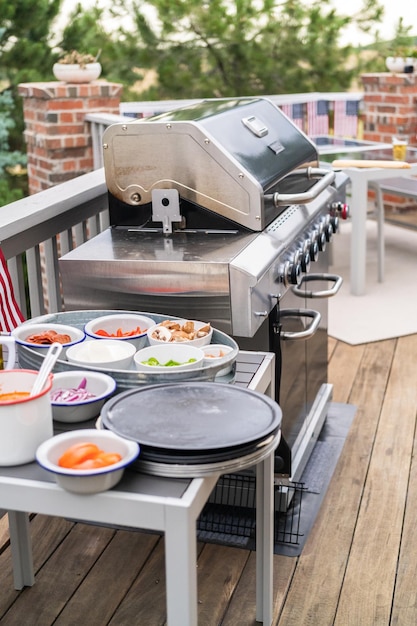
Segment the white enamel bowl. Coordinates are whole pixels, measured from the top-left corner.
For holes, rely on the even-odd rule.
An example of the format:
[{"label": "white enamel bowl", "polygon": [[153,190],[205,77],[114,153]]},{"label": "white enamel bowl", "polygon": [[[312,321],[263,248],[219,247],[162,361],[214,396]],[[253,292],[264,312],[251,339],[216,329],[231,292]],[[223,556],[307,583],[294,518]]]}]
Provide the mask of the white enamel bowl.
[{"label": "white enamel bowl", "polygon": [[[51,394],[52,415],[55,421],[69,423],[81,422],[89,420],[99,415],[102,407],[107,399],[113,394],[116,389],[116,381],[110,376],[104,373],[84,370],[73,370],[69,371],[54,373]],[[65,395],[62,394],[62,399],[54,401],[54,395],[58,390],[77,389],[84,379],[86,382],[84,389],[94,395],[94,397],[83,399],[69,400],[65,401]]]},{"label": "white enamel bowl", "polygon": [[[211,363],[215,365],[219,365],[223,362],[227,361],[228,356],[233,349],[232,347],[227,345],[221,344],[211,344],[202,348],[204,355],[204,360],[207,364]],[[232,364],[230,363],[224,368],[218,371],[217,376],[224,376],[228,374],[232,369]]]},{"label": "white enamel bowl", "polygon": [[82,343],[85,339],[85,335],[84,331],[72,326],[61,324],[48,323],[36,324],[26,323],[12,330],[11,335],[15,339],[16,343],[36,351],[46,356],[46,354],[51,344],[40,344],[29,342],[26,339],[32,335],[40,334],[51,330],[61,334],[68,335],[71,339],[70,341],[62,344],[63,348],[60,357],[61,359],[65,357],[68,348]]},{"label": "white enamel bowl", "polygon": [[139,327],[141,332],[128,336],[112,337],[115,339],[132,343],[138,349],[148,345],[147,330],[156,323],[154,320],[148,317],[139,315],[119,312],[114,314],[98,317],[89,321],[85,326],[84,330],[87,336],[92,338],[101,340],[110,338],[97,333],[97,331],[102,330],[110,334],[116,335],[119,329],[123,333],[127,333],[137,329]]},{"label": "white enamel bowl", "polygon": [[[201,349],[189,344],[164,343],[160,345],[154,345],[144,348],[136,353],[134,357],[135,366],[138,371],[150,373],[163,373],[167,374],[187,370],[194,369],[202,366],[204,357],[204,353]],[[152,358],[156,359],[160,365],[153,365],[147,364],[147,361]],[[165,364],[171,360],[180,364],[167,366]],[[192,358],[193,362],[187,362]]]},{"label": "white enamel bowl", "polygon": [[115,339],[109,339],[97,340],[87,340],[81,344],[72,347],[67,350],[66,356],[68,361],[81,367],[86,366],[94,366],[103,369],[127,369],[131,366],[136,349],[131,343]]},{"label": "white enamel bowl", "polygon": [[[151,345],[158,345],[168,343],[181,343],[190,345],[196,347],[201,347],[210,344],[213,333],[213,329],[211,326],[209,332],[203,336],[194,339],[176,338],[175,332],[168,330],[165,324],[158,324],[153,326],[147,331],[149,343]],[[192,322],[197,333],[203,328],[207,326],[207,323],[199,321],[181,319],[183,320],[172,320],[172,324],[178,324],[182,330],[186,322]],[[171,336],[169,336],[169,332],[171,332]]]},{"label": "white enamel bowl", "polygon": [[[42,443],[36,451],[36,459],[40,466],[54,474],[57,484],[66,490],[80,494],[90,494],[105,491],[113,487],[121,480],[126,466],[135,460],[139,453],[139,446],[136,442],[125,439],[108,430],[86,429],[80,429],[59,434]],[[76,470],[59,466],[58,461],[61,456],[70,446],[83,442],[92,442],[105,452],[114,452],[120,454],[122,458],[119,462],[99,469],[83,470]]]}]

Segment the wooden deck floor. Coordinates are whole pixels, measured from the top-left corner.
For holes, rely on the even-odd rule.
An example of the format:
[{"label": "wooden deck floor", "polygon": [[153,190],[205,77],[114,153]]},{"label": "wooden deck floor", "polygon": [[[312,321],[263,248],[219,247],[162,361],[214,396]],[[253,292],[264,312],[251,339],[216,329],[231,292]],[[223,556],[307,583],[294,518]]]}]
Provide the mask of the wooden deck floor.
[{"label": "wooden deck floor", "polygon": [[[415,461],[417,389],[417,335],[360,346],[352,346],[329,339],[329,379],[334,385],[334,401],[355,404],[357,412],[318,517],[300,557],[274,556],[274,584],[275,590],[274,623],[280,626],[383,626],[387,625],[414,626],[417,622],[417,551],[415,545],[415,531],[417,512],[417,465]],[[14,626],[28,625],[157,626],[165,624],[164,545],[157,535],[100,528],[37,515],[31,521],[36,575],[36,585],[18,592],[13,589],[6,517],[0,519],[0,624]],[[255,624],[255,555],[249,551],[206,544],[198,544],[199,626],[251,626]]]}]

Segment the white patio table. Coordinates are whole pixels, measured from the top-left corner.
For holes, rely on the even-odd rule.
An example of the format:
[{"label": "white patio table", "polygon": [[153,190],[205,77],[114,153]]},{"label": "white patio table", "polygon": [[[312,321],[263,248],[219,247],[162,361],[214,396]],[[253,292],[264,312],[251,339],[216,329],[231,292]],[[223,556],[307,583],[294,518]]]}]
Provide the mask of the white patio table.
[{"label": "white patio table", "polygon": [[[350,290],[353,295],[360,296],[366,294],[366,223],[368,212],[368,189],[373,186],[371,182],[400,176],[408,177],[417,175],[417,149],[409,147],[407,151],[407,161],[411,167],[404,169],[389,169],[385,167],[354,167],[353,161],[357,160],[388,161],[392,160],[392,149],[390,145],[350,140],[336,140],[329,137],[327,143],[324,137],[322,142],[317,143],[320,159],[331,163],[336,160],[352,161],[352,165],[340,168],[349,176],[351,189],[350,203],[350,213],[352,226],[351,237],[350,262]],[[378,257],[380,262],[379,273],[379,281],[383,273],[383,222],[384,218],[382,205],[379,209],[377,217],[378,221]]]}]

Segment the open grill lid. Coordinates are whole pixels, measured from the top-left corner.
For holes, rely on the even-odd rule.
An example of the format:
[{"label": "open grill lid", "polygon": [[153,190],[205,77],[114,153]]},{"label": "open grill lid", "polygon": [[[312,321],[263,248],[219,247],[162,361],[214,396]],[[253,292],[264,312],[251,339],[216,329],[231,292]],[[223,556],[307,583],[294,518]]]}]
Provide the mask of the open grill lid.
[{"label": "open grill lid", "polygon": [[[111,222],[137,225],[143,223],[143,208],[152,204],[154,191],[175,190],[181,202],[185,201],[209,210],[240,225],[255,231],[263,230],[281,211],[282,202],[277,202],[277,194],[300,194],[310,189],[316,182],[305,172],[318,166],[318,154],[315,146],[270,100],[262,98],[244,98],[240,99],[208,100],[144,120],[114,124],[106,129],[103,139],[105,175],[109,192],[123,208]],[[167,198],[158,201],[168,203],[173,199],[167,191]],[[174,220],[180,221],[180,215],[174,215]]]}]

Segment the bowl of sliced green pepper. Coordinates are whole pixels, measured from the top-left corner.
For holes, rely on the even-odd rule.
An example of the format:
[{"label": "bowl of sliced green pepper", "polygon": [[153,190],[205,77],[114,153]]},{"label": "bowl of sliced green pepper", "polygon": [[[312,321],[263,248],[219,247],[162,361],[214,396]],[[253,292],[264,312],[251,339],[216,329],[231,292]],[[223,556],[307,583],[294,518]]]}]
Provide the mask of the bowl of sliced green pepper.
[{"label": "bowl of sliced green pepper", "polygon": [[155,345],[147,347],[137,351],[134,357],[135,366],[138,371],[146,372],[165,373],[176,372],[184,370],[197,368],[202,366],[204,357],[204,352],[199,348],[185,344],[175,344],[169,343],[167,344]]}]

